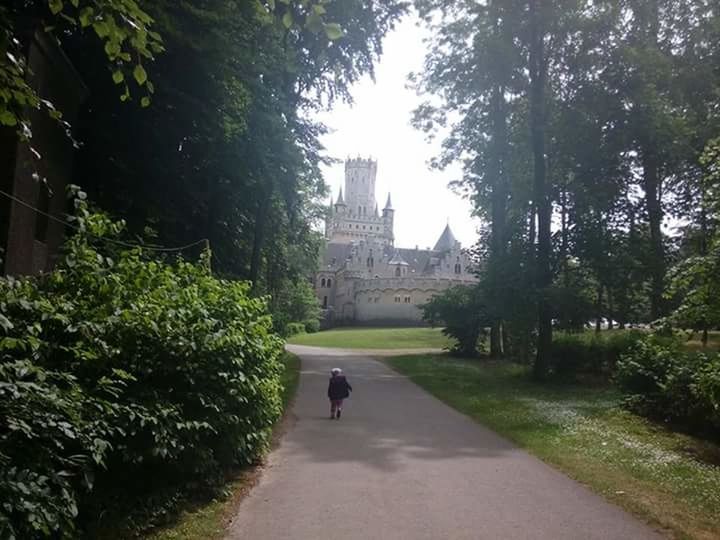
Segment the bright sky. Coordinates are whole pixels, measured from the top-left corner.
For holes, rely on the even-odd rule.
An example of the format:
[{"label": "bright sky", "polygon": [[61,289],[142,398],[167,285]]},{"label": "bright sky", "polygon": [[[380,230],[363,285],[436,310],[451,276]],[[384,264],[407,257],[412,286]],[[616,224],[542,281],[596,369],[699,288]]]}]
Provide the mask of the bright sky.
[{"label": "bright sky", "polygon": [[[408,16],[385,39],[383,56],[377,66],[375,83],[367,76],[352,88],[354,105],[339,104],[319,117],[333,131],[322,140],[330,156],[343,160],[348,157],[371,157],[378,161],[377,186],[376,198],[382,210],[389,190],[395,212],[395,245],[399,247],[432,247],[441,234],[448,220],[455,235],[464,247],[471,247],[476,241],[479,220],[470,217],[471,205],[447,187],[449,182],[460,177],[460,167],[454,167],[441,172],[428,169],[428,161],[437,154],[438,142],[426,143],[424,134],[410,126],[411,112],[422,101],[413,90],[406,88],[407,74],[421,70],[425,49],[422,39],[424,30],[416,26],[416,19]],[[325,179],[331,188],[334,201],[344,181],[344,164],[338,164],[324,169]]]}]

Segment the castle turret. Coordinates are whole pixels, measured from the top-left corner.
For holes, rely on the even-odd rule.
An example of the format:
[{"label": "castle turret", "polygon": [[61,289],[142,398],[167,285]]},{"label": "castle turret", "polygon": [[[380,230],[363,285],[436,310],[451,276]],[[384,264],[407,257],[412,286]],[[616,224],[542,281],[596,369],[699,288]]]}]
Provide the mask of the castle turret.
[{"label": "castle turret", "polygon": [[346,212],[347,206],[344,201],[343,196],[343,191],[341,186],[337,200],[335,204],[335,212],[339,214],[344,213]]},{"label": "castle turret", "polygon": [[383,229],[384,235],[389,241],[391,245],[394,243],[394,210],[392,206],[390,193],[388,193],[387,201],[385,206],[382,212],[383,226],[384,230]]}]

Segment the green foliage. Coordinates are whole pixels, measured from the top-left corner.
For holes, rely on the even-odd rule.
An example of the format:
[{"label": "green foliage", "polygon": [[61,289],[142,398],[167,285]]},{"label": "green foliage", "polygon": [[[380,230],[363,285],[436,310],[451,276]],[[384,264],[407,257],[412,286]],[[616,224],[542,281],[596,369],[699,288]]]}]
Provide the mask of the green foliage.
[{"label": "green foliage", "polygon": [[[551,327],[578,330],[590,319],[612,319],[623,324],[656,320],[668,312],[666,268],[681,257],[661,224],[670,216],[690,221],[694,229],[710,232],[713,220],[698,202],[709,188],[699,181],[703,169],[702,148],[720,129],[718,110],[720,74],[716,68],[720,56],[718,14],[710,0],[604,0],[585,2],[579,0],[463,2],[444,0],[414,0],[419,15],[430,28],[423,72],[412,75],[416,88],[428,98],[414,113],[414,125],[427,133],[444,137],[433,166],[442,168],[458,162],[464,172],[456,184],[473,203],[475,212],[487,221],[487,230],[478,243],[487,272],[486,300],[494,321],[490,350],[499,353],[498,336],[502,334],[504,347],[514,341],[524,358],[535,348],[539,379],[547,367]],[[715,316],[714,301],[719,297],[711,280],[698,276],[696,305],[685,313],[690,318]],[[517,290],[527,303],[517,310]],[[536,320],[528,324],[527,315],[535,310]]]},{"label": "green foliage", "polygon": [[321,309],[313,288],[306,279],[301,278],[294,282],[286,280],[278,287],[278,291],[273,298],[270,306],[276,331],[283,336],[289,336],[306,331],[306,327],[314,328],[315,326],[319,329]]},{"label": "green foliage", "polygon": [[86,35],[90,32],[99,40],[108,66],[112,66],[112,80],[122,88],[121,101],[130,99],[131,92],[127,75],[133,74],[138,88],[144,87],[146,100],[153,91],[153,87],[147,76],[142,62],[152,62],[155,56],[164,50],[161,36],[153,30],[154,19],[134,0],[34,0],[30,2],[10,2],[8,7],[0,8],[0,125],[13,126],[24,124],[26,128],[20,132],[29,138],[31,133],[26,115],[27,108],[46,109],[51,116],[59,120],[62,114],[33,87],[27,81],[29,69],[24,58],[25,36],[16,31],[15,25],[27,19],[32,20],[31,24],[52,33],[65,37],[71,34]]},{"label": "green foliage", "polygon": [[575,333],[556,333],[553,338],[552,353],[550,368],[554,377],[561,379],[570,379],[582,374],[610,376],[614,371],[617,363],[623,355],[634,347],[646,334],[640,331],[613,331],[598,333],[593,332]]},{"label": "green foliage", "polygon": [[305,333],[305,325],[300,322],[292,322],[285,325],[285,331],[284,333],[285,337],[291,337],[295,335]]},{"label": "green foliage", "polygon": [[147,487],[161,478],[202,482],[214,477],[225,466],[253,462],[268,445],[270,429],[281,412],[280,383],[282,341],[274,334],[264,299],[249,298],[249,284],[216,279],[209,274],[206,257],[199,263],[149,259],[141,249],[114,251],[110,258],[105,240],[119,233],[123,226],[102,215],[89,213],[84,202],[76,199],[77,223],[82,231],[68,240],[59,268],[41,278],[3,279],[0,283],[0,320],[3,328],[0,343],[0,463],[0,499],[7,502],[0,510],[3,535],[24,538],[74,536],[79,514],[84,520],[83,509],[93,504],[92,516],[107,510],[104,489],[122,493],[136,488],[138,476]]},{"label": "green foliage", "polygon": [[670,282],[667,294],[670,298],[676,296],[681,298],[679,306],[668,318],[668,322],[680,328],[707,329],[720,327],[720,229],[716,228],[720,220],[720,139],[715,139],[708,144],[701,160],[706,173],[702,181],[703,197],[700,202],[702,215],[700,247],[699,253],[681,260],[669,273]]},{"label": "green foliage", "polygon": [[304,322],[305,332],[307,333],[316,333],[320,331],[321,327],[320,321],[316,319],[311,319]]},{"label": "green foliage", "polygon": [[422,306],[424,320],[434,326],[443,325],[443,334],[456,339],[456,344],[453,349],[456,353],[466,356],[476,356],[479,351],[480,340],[484,335],[485,329],[491,322],[486,313],[486,308],[478,287],[460,286],[454,286],[432,297],[427,303]]},{"label": "green foliage", "polygon": [[717,438],[720,434],[720,354],[689,353],[682,351],[679,340],[648,338],[641,341],[618,362],[616,378],[619,385],[627,394],[627,405],[634,411],[652,418],[677,424],[687,429]]}]

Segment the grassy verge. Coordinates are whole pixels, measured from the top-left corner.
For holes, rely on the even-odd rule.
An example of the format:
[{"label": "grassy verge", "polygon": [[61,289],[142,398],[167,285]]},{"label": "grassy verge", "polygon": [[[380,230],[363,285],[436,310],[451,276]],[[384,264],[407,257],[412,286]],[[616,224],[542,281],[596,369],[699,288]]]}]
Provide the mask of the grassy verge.
[{"label": "grassy verge", "polygon": [[678,538],[708,539],[720,537],[720,448],[704,441],[670,431],[620,409],[621,398],[615,390],[606,387],[554,386],[538,385],[531,382],[524,366],[455,359],[440,355],[417,355],[387,359],[391,366],[443,401],[494,430],[628,510],[675,533]]},{"label": "grassy verge", "polygon": [[[239,503],[252,487],[257,479],[259,472],[257,468],[252,468],[239,471],[228,479],[228,483],[218,497],[208,501],[201,501],[189,503],[172,525],[155,531],[146,537],[151,540],[218,540],[224,537],[227,525]],[[282,395],[283,403],[285,410],[290,405],[297,389],[300,376],[300,358],[287,352],[283,360],[286,368],[282,375],[283,391]]]},{"label": "grassy verge", "polygon": [[379,349],[442,348],[449,347],[451,343],[450,339],[443,335],[440,328],[346,328],[334,329],[311,334],[301,334],[288,339],[289,343],[303,345],[352,349]]},{"label": "grassy verge", "polygon": [[[706,352],[711,352],[720,351],[720,331],[710,331],[708,334],[708,340]],[[691,335],[689,340],[686,343],[686,349],[693,351],[702,352],[703,350],[701,338],[701,333],[698,332]]]}]

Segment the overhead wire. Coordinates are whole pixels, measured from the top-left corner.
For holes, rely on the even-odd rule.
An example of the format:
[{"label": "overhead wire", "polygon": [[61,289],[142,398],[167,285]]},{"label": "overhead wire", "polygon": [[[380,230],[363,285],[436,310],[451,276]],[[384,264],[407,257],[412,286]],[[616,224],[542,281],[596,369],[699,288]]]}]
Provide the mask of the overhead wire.
[{"label": "overhead wire", "polygon": [[136,244],[119,240],[99,236],[81,230],[81,228],[68,221],[61,219],[38,208],[7,192],[0,190],[0,194],[27,208],[56,222],[80,232],[85,232],[98,239],[109,243],[133,249],[138,248],[158,252],[176,252],[183,251],[192,247],[202,244],[209,248],[209,240],[204,238],[186,245],[171,248],[167,247],[153,246],[141,244]]}]

